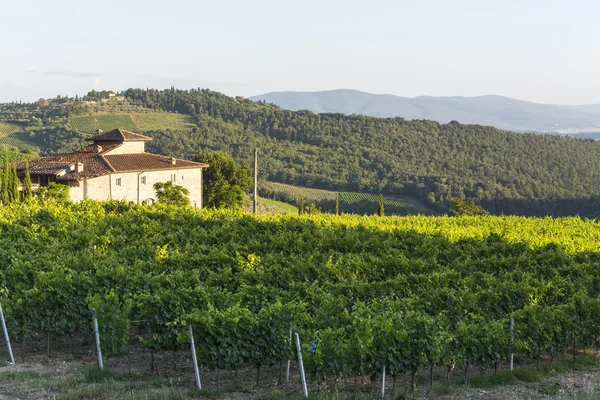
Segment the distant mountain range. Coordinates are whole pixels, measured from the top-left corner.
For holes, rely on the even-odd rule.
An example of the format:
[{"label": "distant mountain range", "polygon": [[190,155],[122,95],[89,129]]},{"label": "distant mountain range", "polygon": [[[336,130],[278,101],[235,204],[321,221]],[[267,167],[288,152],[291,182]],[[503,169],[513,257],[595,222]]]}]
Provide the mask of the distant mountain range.
[{"label": "distant mountain range", "polygon": [[437,97],[423,96],[412,98],[389,95],[373,94],[354,90],[342,89],[337,90],[314,92],[276,92],[250,97],[253,101],[264,100],[290,110],[300,110],[304,109],[319,113],[359,114],[377,117],[402,117],[406,119],[431,119],[445,124],[453,120],[466,124],[476,124],[494,126],[505,130],[555,133],[594,137],[600,136],[600,104],[572,106],[541,104],[492,95],[473,97]]}]

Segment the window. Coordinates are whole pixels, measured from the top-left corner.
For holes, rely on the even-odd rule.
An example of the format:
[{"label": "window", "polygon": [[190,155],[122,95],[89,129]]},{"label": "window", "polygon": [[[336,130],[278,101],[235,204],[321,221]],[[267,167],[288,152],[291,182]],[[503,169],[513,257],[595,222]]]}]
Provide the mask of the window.
[{"label": "window", "polygon": [[115,183],[116,186],[121,186],[121,178],[116,178]]},{"label": "window", "polygon": [[181,178],[182,182],[184,180],[184,176],[182,174]]},{"label": "window", "polygon": [[141,178],[141,184],[145,185],[146,183],[146,178],[147,177],[143,176]]},{"label": "window", "polygon": [[174,184],[176,181],[176,174],[172,174],[171,176],[171,180]]}]

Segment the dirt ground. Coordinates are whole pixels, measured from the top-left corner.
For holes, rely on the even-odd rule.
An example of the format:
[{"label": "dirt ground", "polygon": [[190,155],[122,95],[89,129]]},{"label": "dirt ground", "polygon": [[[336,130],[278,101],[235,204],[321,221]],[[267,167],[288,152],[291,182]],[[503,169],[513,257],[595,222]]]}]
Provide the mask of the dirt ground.
[{"label": "dirt ground", "polygon": [[[60,389],[52,385],[52,380],[79,375],[97,363],[92,340],[85,337],[60,342],[51,342],[49,358],[47,343],[43,340],[14,345],[16,365],[0,367],[0,400],[33,399],[61,399]],[[395,394],[417,399],[488,399],[492,400],[511,399],[519,400],[550,399],[570,399],[581,397],[586,400],[600,398],[600,367],[590,367],[589,369],[562,373],[551,373],[549,378],[533,383],[518,382],[514,384],[483,389],[470,388],[463,385],[453,386],[444,394],[439,391],[429,391],[427,383],[428,371],[421,371],[418,389],[414,395],[407,393],[408,381],[406,377],[398,380]],[[245,368],[238,371],[211,371],[201,368],[202,387],[220,391],[209,397],[227,400],[256,399],[285,399],[286,395],[297,395],[301,393],[298,368],[295,362],[291,362],[290,383],[285,383],[285,363],[261,368],[260,383],[256,386],[256,368]],[[189,349],[183,348],[176,352],[158,352],[154,354],[134,341],[125,355],[105,360],[105,367],[125,373],[137,374],[135,379],[149,383],[156,380],[174,381],[182,387],[194,389],[193,368]],[[359,399],[378,398],[380,391],[380,381],[373,382],[365,377],[359,378],[356,387],[353,378],[348,378],[337,386],[345,395],[343,399],[353,398],[355,387],[364,395]],[[26,382],[2,378],[11,372],[26,373],[26,371],[42,374],[44,378],[28,387]],[[434,369],[434,381],[438,384],[445,381],[445,368]],[[388,377],[386,383],[386,398],[392,399],[392,378]],[[318,385],[309,381],[309,392],[313,393],[323,389],[323,384]],[[469,375],[473,376],[481,374],[473,368]],[[460,380],[456,371],[454,381]]]}]

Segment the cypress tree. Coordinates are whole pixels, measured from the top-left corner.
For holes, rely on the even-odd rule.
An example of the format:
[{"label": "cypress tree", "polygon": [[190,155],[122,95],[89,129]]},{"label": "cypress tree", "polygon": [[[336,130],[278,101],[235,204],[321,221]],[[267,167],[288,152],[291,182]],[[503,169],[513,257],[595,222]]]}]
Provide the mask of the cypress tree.
[{"label": "cypress tree", "polygon": [[298,206],[298,214],[300,215],[304,214],[305,208],[304,202],[304,198],[302,197],[301,196]]},{"label": "cypress tree", "polygon": [[25,162],[25,181],[24,185],[23,196],[24,200],[28,200],[32,198],[33,197],[32,188],[32,183],[29,169],[29,165],[28,162]]},{"label": "cypress tree", "polygon": [[20,182],[17,173],[16,166],[14,166],[14,167],[10,169],[10,176],[9,191],[10,201],[16,203],[20,202],[20,197],[19,188]]},{"label": "cypress tree", "polygon": [[377,213],[378,216],[384,216],[384,206],[383,197],[381,193],[379,196],[379,199]]},{"label": "cypress tree", "polygon": [[10,175],[8,159],[8,151],[6,148],[3,155],[3,164],[1,184],[0,191],[0,199],[5,206],[10,202],[9,193],[9,186],[10,182],[9,179]]},{"label": "cypress tree", "polygon": [[335,205],[334,211],[335,215],[339,215],[339,192],[336,192]]}]

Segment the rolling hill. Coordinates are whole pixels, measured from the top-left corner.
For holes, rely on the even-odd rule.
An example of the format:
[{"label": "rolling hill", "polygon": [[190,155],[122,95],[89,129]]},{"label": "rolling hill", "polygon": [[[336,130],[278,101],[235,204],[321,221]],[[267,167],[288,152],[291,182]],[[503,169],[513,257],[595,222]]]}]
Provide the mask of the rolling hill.
[{"label": "rolling hill", "polygon": [[[46,107],[34,104],[0,103],[0,121],[4,124],[1,132],[18,148],[25,150],[27,145],[37,146],[43,154],[74,151],[86,144],[85,138],[97,128],[104,129],[125,125],[153,138],[147,145],[147,151],[190,159],[198,151],[226,151],[239,161],[251,162],[254,148],[258,148],[260,155],[259,180],[299,187],[337,192],[360,193],[372,199],[378,195],[415,200],[433,212],[446,212],[451,196],[472,199],[492,213],[502,214],[600,217],[600,142],[559,136],[511,132],[477,124],[464,124],[454,121],[445,124],[425,119],[382,118],[336,113],[315,114],[309,111],[289,111],[274,105],[226,95],[205,89],[179,90],[173,88],[165,90],[130,89],[122,92],[127,103],[118,108],[108,104],[85,109],[85,99],[69,100],[71,104]],[[273,198],[287,201],[284,195]],[[15,134],[23,143],[13,140]]]},{"label": "rolling hill", "polygon": [[402,117],[406,119],[427,119],[445,123],[455,120],[465,124],[476,124],[493,126],[506,130],[571,134],[587,132],[600,132],[600,105],[565,106],[533,103],[500,96],[458,97],[434,97],[424,96],[412,98],[389,95],[372,94],[359,91],[342,89],[318,92],[276,92],[250,97],[255,101],[265,101],[293,111],[308,110],[318,113],[358,114],[377,117]]}]

